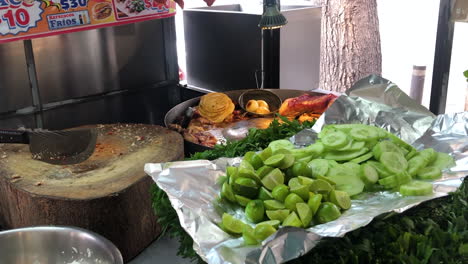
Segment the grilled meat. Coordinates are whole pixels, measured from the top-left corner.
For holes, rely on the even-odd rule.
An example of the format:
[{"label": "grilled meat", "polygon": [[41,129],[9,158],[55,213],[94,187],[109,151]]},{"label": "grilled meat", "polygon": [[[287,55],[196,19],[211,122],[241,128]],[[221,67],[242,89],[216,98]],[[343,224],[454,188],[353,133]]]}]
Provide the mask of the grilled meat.
[{"label": "grilled meat", "polygon": [[279,114],[285,116],[289,118],[294,118],[299,116],[305,113],[311,113],[320,114],[324,112],[329,106],[329,105],[338,97],[332,94],[329,94],[321,96],[314,96],[305,94],[298,97],[286,99],[279,109]]}]

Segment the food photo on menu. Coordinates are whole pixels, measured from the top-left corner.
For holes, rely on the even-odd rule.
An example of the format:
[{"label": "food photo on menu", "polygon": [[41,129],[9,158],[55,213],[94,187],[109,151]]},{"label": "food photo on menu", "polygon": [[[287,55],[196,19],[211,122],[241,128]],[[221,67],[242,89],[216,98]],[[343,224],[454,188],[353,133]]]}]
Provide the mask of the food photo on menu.
[{"label": "food photo on menu", "polygon": [[134,17],[139,16],[144,16],[154,14],[154,12],[161,13],[165,13],[169,12],[169,9],[171,2],[170,0],[114,0],[114,4],[117,10],[117,17],[118,19]]}]

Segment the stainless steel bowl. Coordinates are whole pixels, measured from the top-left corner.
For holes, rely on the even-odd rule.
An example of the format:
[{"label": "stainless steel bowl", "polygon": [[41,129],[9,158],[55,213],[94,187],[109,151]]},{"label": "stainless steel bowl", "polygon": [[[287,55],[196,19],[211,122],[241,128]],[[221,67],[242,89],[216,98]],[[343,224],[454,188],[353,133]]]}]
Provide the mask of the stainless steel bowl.
[{"label": "stainless steel bowl", "polygon": [[0,232],[0,263],[17,264],[15,263],[28,264],[123,264],[123,260],[120,252],[109,240],[99,235],[83,229],[77,228],[49,226],[41,226],[37,227],[33,227],[16,229]]}]

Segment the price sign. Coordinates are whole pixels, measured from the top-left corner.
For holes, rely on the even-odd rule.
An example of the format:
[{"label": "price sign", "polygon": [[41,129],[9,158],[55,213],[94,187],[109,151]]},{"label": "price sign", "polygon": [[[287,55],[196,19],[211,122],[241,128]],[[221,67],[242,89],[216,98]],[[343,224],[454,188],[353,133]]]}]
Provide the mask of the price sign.
[{"label": "price sign", "polygon": [[175,2],[171,0],[0,0],[0,43],[22,39],[26,39],[67,33],[109,26],[113,26],[153,19],[169,17],[175,15]]}]

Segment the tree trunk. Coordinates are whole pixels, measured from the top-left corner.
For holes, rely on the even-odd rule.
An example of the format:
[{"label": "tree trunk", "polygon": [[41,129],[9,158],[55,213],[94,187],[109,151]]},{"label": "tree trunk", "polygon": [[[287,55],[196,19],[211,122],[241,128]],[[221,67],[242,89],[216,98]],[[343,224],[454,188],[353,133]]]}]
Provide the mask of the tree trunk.
[{"label": "tree trunk", "polygon": [[358,80],[371,74],[381,74],[382,66],[381,47],[376,0],[322,0],[323,7],[321,45],[320,88],[333,91],[342,92],[349,88]]}]

